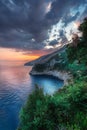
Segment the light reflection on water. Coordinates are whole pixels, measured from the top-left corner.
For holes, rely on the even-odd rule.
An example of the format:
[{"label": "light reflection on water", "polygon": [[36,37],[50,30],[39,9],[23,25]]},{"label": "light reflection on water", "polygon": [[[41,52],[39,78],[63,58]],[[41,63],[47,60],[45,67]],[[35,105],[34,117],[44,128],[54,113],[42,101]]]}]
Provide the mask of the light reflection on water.
[{"label": "light reflection on water", "polygon": [[29,73],[30,69],[31,71],[31,67],[18,66],[14,67],[16,66],[1,66],[0,64],[0,130],[16,130],[16,129],[18,125],[19,119],[19,112],[21,108],[25,102],[27,98],[27,97],[31,92],[34,88],[34,84],[38,84],[39,86],[43,88],[44,92],[47,93],[51,94],[56,91],[57,89],[63,85],[63,82],[55,78],[54,78],[47,76],[30,76]]}]

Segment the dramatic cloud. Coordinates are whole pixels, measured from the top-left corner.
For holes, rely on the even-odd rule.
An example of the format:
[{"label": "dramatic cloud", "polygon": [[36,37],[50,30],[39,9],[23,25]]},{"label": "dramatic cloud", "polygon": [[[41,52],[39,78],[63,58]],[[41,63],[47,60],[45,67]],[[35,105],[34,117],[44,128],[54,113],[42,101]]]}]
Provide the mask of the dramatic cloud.
[{"label": "dramatic cloud", "polygon": [[[54,44],[58,44],[59,41],[63,42],[67,41],[67,36],[68,36],[71,29],[72,29],[72,24],[71,27],[66,27],[70,24],[75,21],[82,20],[80,17],[86,16],[87,12],[87,0],[42,0],[0,0],[0,47],[14,48],[17,49],[37,50],[44,49],[48,44],[52,46],[54,46]],[[52,31],[54,26],[58,26],[58,30],[57,28],[53,33]],[[60,20],[63,25],[61,27],[60,24]],[[52,43],[51,41],[50,39],[52,39]],[[52,38],[51,36],[52,34]]]},{"label": "dramatic cloud", "polygon": [[50,42],[50,45],[53,46],[59,43],[58,42],[57,40],[54,40]]},{"label": "dramatic cloud", "polygon": [[81,12],[78,12],[74,15],[73,15],[69,13],[68,12],[62,20],[62,21],[66,27],[67,25],[67,24],[75,20],[76,20],[80,13]]}]

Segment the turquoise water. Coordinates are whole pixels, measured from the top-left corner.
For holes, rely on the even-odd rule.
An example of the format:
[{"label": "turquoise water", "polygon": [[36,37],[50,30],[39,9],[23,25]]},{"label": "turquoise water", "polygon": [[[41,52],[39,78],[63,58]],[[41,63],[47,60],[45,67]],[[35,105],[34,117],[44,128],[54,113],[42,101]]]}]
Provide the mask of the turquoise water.
[{"label": "turquoise water", "polygon": [[34,89],[35,84],[37,84],[44,89],[44,93],[52,94],[56,91],[57,91],[63,84],[64,83],[56,78],[49,76],[30,76],[29,73],[30,69],[31,71],[31,67],[19,66],[4,66],[0,65],[0,130],[16,130],[17,127],[19,122],[19,112],[21,108],[24,104],[28,96]]}]

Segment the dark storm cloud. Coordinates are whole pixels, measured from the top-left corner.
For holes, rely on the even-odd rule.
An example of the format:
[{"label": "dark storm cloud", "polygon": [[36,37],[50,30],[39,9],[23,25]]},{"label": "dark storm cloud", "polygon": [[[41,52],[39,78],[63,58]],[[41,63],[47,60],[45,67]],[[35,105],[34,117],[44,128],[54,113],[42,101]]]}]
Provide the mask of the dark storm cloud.
[{"label": "dark storm cloud", "polygon": [[[80,1],[76,0],[78,1],[74,0],[55,0],[52,4],[51,11],[46,15],[48,24],[52,25],[57,23],[57,21],[58,23],[60,19],[64,19],[64,21],[66,24],[74,20],[76,20],[77,16],[81,13],[77,12],[75,16],[69,16],[68,15],[70,11],[72,9],[77,10],[81,5],[85,5],[87,2],[86,0],[78,0]],[[67,15],[68,16],[68,20],[67,17]]]},{"label": "dark storm cloud", "polygon": [[[42,49],[44,46],[44,40],[48,39],[48,30],[50,30],[52,26],[59,22],[62,19],[65,24],[66,25],[74,20],[76,20],[80,14],[80,12],[76,12],[76,13],[74,16],[70,15],[68,15],[71,9],[77,10],[80,6],[81,5],[85,5],[87,2],[87,0],[46,0],[0,0],[0,46],[5,47],[16,48],[20,48],[25,49],[23,48],[32,49]],[[66,39],[66,38],[63,32],[61,32],[60,35],[61,38]]]},{"label": "dark storm cloud", "polygon": [[64,23],[64,26],[67,26],[67,24],[77,19],[77,18],[80,14],[80,12],[78,12],[73,16],[67,13],[63,19],[62,18],[62,22]]},{"label": "dark storm cloud", "polygon": [[67,39],[65,35],[65,31],[61,29],[60,31],[59,29],[59,36],[61,39],[62,44],[63,43],[67,42]]},{"label": "dark storm cloud", "polygon": [[58,42],[57,40],[52,40],[54,41],[51,41],[49,45],[53,46],[59,43]]},{"label": "dark storm cloud", "polygon": [[0,34],[0,45],[1,47],[12,48],[24,50],[36,50],[34,49],[38,50],[43,48],[44,46],[44,44],[41,44],[37,43],[33,38],[32,40],[32,36],[30,34],[26,33],[24,34],[23,32],[19,32],[15,30],[12,31],[7,34]]},{"label": "dark storm cloud", "polygon": [[[85,17],[87,17],[87,4],[86,4],[84,12],[82,13],[81,18],[80,18],[81,20],[84,19]],[[81,18],[82,18],[82,19]]]},{"label": "dark storm cloud", "polygon": [[[47,39],[47,35],[45,35],[46,32],[44,26],[42,24],[46,10],[45,12],[48,2],[52,0],[29,0],[31,1],[25,0],[20,1],[14,0],[15,1],[9,0],[2,0],[0,3],[0,26],[1,30],[5,30],[15,28],[19,28],[20,30],[20,28],[31,33],[36,40],[39,41],[43,40],[46,36]],[[13,2],[10,2],[11,1]]]}]

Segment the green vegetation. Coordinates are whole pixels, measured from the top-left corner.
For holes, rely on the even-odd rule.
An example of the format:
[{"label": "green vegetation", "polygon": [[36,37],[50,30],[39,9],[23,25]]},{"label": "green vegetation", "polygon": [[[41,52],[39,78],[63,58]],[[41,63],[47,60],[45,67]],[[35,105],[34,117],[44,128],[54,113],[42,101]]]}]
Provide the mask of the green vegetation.
[{"label": "green vegetation", "polygon": [[[87,18],[85,18],[84,22],[80,25],[79,30],[81,30],[83,33],[82,37],[78,40],[77,47],[76,47],[69,45],[67,47],[67,51],[66,49],[69,64],[67,65],[67,69],[72,73],[75,79],[78,78],[78,79],[84,76],[87,76]],[[72,45],[74,44],[72,43],[71,43]]]},{"label": "green vegetation", "polygon": [[[22,109],[20,115],[20,128],[17,130],[87,130],[87,40],[87,20],[86,18],[79,28],[83,33],[82,38],[79,40],[78,41],[77,46],[73,46],[73,42],[72,45],[68,45],[66,51],[66,63],[64,69],[68,70],[69,71],[73,74],[74,78],[74,82],[73,83],[68,85],[69,86],[65,86],[57,92],[52,96],[46,95],[44,95],[43,90],[38,88],[37,85],[35,91],[30,95],[26,104]],[[62,55],[63,58],[65,55]]]},{"label": "green vegetation", "polygon": [[38,72],[43,72],[46,67],[46,65],[44,64],[36,64],[34,67],[34,69]]},{"label": "green vegetation", "polygon": [[55,130],[57,129],[62,130],[63,126],[66,130],[87,130],[87,83],[85,82],[79,82],[79,81],[74,84],[68,86],[61,89],[52,96],[44,95],[42,90],[37,88],[35,90],[29,97],[27,102],[23,109],[21,111],[21,116],[20,114],[21,120],[20,129],[18,130]]},{"label": "green vegetation", "polygon": [[58,57],[59,61],[58,62],[54,64],[53,69],[54,70],[66,70],[67,69],[68,61],[67,55],[66,51],[62,51],[64,52],[59,53],[59,59]]},{"label": "green vegetation", "polygon": [[[87,19],[86,17],[81,25],[80,24],[79,30],[83,33],[83,37],[82,38],[86,46],[87,46]],[[86,41],[86,42],[85,43],[85,41]]]}]

